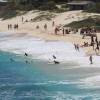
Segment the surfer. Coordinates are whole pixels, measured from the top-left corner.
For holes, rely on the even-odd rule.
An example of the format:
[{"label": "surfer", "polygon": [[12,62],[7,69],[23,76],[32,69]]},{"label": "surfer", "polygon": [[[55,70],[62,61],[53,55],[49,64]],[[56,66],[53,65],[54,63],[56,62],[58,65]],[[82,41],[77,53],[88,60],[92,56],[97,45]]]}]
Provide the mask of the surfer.
[{"label": "surfer", "polygon": [[56,59],[56,57],[57,56],[53,55],[53,58]]},{"label": "surfer", "polygon": [[55,60],[54,61],[55,64],[59,64],[61,63]]},{"label": "surfer", "polygon": [[53,55],[54,63],[56,64],[60,64],[60,62],[56,61],[56,57],[57,56]]},{"label": "surfer", "polygon": [[28,56],[27,52],[26,54],[25,52],[24,56]]}]

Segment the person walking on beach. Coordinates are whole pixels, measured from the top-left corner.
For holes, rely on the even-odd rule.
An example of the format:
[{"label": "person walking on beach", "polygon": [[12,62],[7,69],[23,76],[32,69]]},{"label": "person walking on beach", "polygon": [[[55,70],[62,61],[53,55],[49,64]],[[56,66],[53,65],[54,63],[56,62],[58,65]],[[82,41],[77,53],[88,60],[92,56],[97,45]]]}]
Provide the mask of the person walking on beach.
[{"label": "person walking on beach", "polygon": [[24,17],[22,17],[22,22],[24,22]]},{"label": "person walking on beach", "polygon": [[45,30],[47,30],[47,24],[45,24],[44,27]]},{"label": "person walking on beach", "polygon": [[16,29],[20,28],[19,27],[18,23],[17,25],[16,23]]},{"label": "person walking on beach", "polygon": [[63,35],[63,37],[65,33],[65,29],[64,28],[62,29]]},{"label": "person walking on beach", "polygon": [[8,31],[10,29],[10,25],[8,23]]},{"label": "person walking on beach", "polygon": [[65,34],[69,34],[69,33],[68,29],[65,29]]},{"label": "person walking on beach", "polygon": [[9,29],[12,29],[12,24],[9,24]]},{"label": "person walking on beach", "polygon": [[14,29],[17,29],[17,24],[15,24],[14,27]]},{"label": "person walking on beach", "polygon": [[96,45],[95,52],[97,56],[99,52],[99,42],[97,42]]},{"label": "person walking on beach", "polygon": [[92,54],[89,58],[90,62],[90,64],[93,64],[93,59]]},{"label": "person walking on beach", "polygon": [[55,26],[55,22],[53,20],[52,25],[53,28]]},{"label": "person walking on beach", "polygon": [[55,29],[55,34],[56,36],[59,30],[57,26]]},{"label": "person walking on beach", "polygon": [[76,44],[74,42],[74,47],[76,51],[77,49]]},{"label": "person walking on beach", "polygon": [[76,50],[79,51],[79,48],[80,50],[78,43],[76,46]]},{"label": "person walking on beach", "polygon": [[16,23],[14,26],[14,29],[16,29]]},{"label": "person walking on beach", "polygon": [[39,25],[38,26],[37,24],[36,29],[39,29]]}]

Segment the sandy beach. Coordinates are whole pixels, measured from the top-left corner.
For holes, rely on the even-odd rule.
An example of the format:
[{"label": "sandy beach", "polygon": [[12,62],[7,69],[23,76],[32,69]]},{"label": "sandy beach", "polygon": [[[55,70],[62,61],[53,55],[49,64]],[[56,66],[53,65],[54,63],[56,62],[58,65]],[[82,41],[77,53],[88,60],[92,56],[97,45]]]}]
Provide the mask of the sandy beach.
[{"label": "sandy beach", "polygon": [[[97,56],[95,51],[92,46],[84,47],[81,46],[85,43],[83,42],[88,42],[90,45],[91,39],[92,38],[88,36],[83,39],[79,32],[76,33],[72,32],[69,34],[62,34],[62,30],[59,31],[57,35],[56,35],[54,30],[56,26],[60,25],[63,26],[74,21],[77,21],[82,20],[90,16],[99,15],[99,14],[90,13],[86,13],[81,11],[72,11],[61,13],[52,13],[55,17],[51,18],[51,20],[35,20],[46,13],[48,16],[48,12],[33,11],[29,11],[31,12],[28,12],[23,15],[17,16],[13,18],[4,20],[0,19],[0,99],[5,100],[100,100],[100,57],[99,55]],[[76,49],[74,44],[79,44],[79,49]],[[15,29],[13,25],[18,24],[18,29]],[[8,29],[8,24],[12,24],[12,28]],[[100,33],[97,33],[98,39],[100,42]],[[43,29],[45,24],[47,24],[47,29]],[[54,27],[52,24],[53,20],[55,23]],[[93,57],[93,61],[90,60],[90,57]],[[54,62],[58,60],[58,64]],[[36,19],[32,22],[31,19]],[[22,23],[22,16],[24,21]],[[39,28],[38,29],[35,27],[39,26]],[[94,55],[92,56],[89,55]]]},{"label": "sandy beach", "polygon": [[[39,12],[37,11],[31,11],[23,15],[15,17],[15,18],[8,19],[6,20],[2,20],[1,18],[0,25],[0,32],[8,32],[12,33],[16,36],[23,36],[26,32],[26,34],[30,34],[31,33],[33,37],[36,37],[44,39],[48,41],[51,40],[60,40],[73,43],[73,44],[75,43],[81,45],[79,46],[83,45],[84,42],[90,42],[90,37],[86,37],[85,39],[82,39],[82,37],[79,33],[75,34],[71,33],[73,34],[66,34],[64,37],[60,31],[58,35],[55,35],[54,32],[54,27],[52,27],[52,22],[55,21],[55,26],[59,25],[60,23],[62,26],[72,22],[74,21],[78,21],[86,18],[90,16],[96,15],[100,15],[98,14],[87,13],[80,11],[71,11],[59,14],[55,14],[55,17],[50,20],[51,21],[44,20],[35,22],[31,22],[30,19],[37,18],[35,17],[39,16],[40,12]],[[85,51],[87,55],[94,54],[96,53],[94,52],[92,47],[86,47],[82,49],[86,50]],[[11,25],[17,24],[19,25],[19,29],[17,30],[13,30],[15,29],[8,30],[8,24],[13,24]],[[43,27],[46,22],[48,28],[47,29],[46,31]],[[22,22],[22,18],[23,16],[24,20],[27,20],[27,22]],[[38,29],[36,29],[36,27],[38,24],[40,28]],[[100,36],[98,32],[97,35],[99,38],[100,40]],[[47,12],[42,12],[40,13],[46,13]]]}]

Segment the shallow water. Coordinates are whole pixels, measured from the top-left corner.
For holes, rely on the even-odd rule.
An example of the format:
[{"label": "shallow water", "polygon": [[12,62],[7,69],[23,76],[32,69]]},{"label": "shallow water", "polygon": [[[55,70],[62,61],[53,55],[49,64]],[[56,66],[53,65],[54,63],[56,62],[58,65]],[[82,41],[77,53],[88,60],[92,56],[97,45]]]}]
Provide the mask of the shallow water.
[{"label": "shallow water", "polygon": [[[78,68],[69,64],[64,64],[56,65],[45,62],[38,60],[34,59],[30,61],[30,59],[23,56],[16,55],[8,53],[2,52],[0,52],[0,100],[99,100],[100,98],[100,94],[99,96],[100,91],[100,87],[97,88],[97,87],[86,84],[85,83],[79,80],[95,75],[98,75],[100,71],[100,69],[98,68],[91,68],[85,67],[87,68],[81,67],[83,68]],[[15,60],[13,62],[9,59],[12,58]],[[26,64],[25,62],[26,60],[30,62]],[[61,69],[63,68],[68,68],[66,69]]]},{"label": "shallow water", "polygon": [[[0,51],[1,49],[0,53],[0,100],[100,100],[100,95],[99,97],[100,89],[100,57],[98,57],[94,56],[93,58],[94,64],[92,65],[89,64],[88,57],[87,57],[82,49],[80,49],[80,52],[74,50],[74,46],[70,43],[65,43],[61,41],[45,41],[41,39],[34,38],[30,35],[24,34],[21,36],[17,34],[5,33],[0,33]],[[55,54],[57,58],[57,60],[62,62],[58,65],[53,64],[53,60],[52,55]],[[29,55],[29,57],[27,57],[23,56],[26,51]]]}]

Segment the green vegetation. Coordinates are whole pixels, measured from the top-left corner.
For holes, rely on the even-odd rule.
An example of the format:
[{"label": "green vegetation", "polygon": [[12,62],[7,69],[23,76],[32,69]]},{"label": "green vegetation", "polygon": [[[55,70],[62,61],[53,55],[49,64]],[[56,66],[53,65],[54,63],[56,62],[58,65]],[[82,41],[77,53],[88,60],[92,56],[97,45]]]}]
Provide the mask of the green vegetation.
[{"label": "green vegetation", "polygon": [[18,12],[17,14],[17,11],[13,10],[9,11],[6,11],[0,12],[0,18],[3,18],[3,20],[11,18],[17,16]]},{"label": "green vegetation", "polygon": [[89,27],[93,26],[100,29],[100,16],[93,16],[95,17],[90,17],[81,21],[75,21],[67,25],[64,26],[66,27],[79,28],[85,27]]},{"label": "green vegetation", "polygon": [[50,20],[55,17],[55,15],[51,13],[47,13],[45,14],[41,14],[33,19],[31,20],[34,22],[45,20]]},{"label": "green vegetation", "polygon": [[[74,0],[6,0],[9,2],[7,6],[8,9],[15,10],[25,10],[23,11],[27,10],[27,11],[35,9],[42,10],[58,10],[58,13],[60,11],[61,12],[65,11],[67,7],[67,2],[72,1]],[[88,10],[91,11],[92,11],[92,10],[96,12],[100,12],[100,10],[97,8],[100,8],[100,1],[98,0],[90,0],[96,2],[97,2],[95,6],[94,7],[90,7],[92,8]],[[59,5],[57,4],[62,5],[60,9],[58,9],[60,8],[56,6]],[[81,1],[85,1],[83,0],[78,0]]]},{"label": "green vegetation", "polygon": [[[48,10],[51,11],[49,10],[53,11],[51,10],[55,11],[62,12],[66,10],[67,6],[67,2],[71,0],[9,0],[7,1],[11,3],[9,3],[9,8],[11,9],[24,10],[28,10],[26,11],[35,9],[42,10]],[[61,7],[60,10],[58,6],[57,8],[57,5],[61,5],[62,4],[66,4],[61,6]]]},{"label": "green vegetation", "polygon": [[89,12],[100,13],[100,3],[99,2],[97,3],[92,7],[90,7],[92,8],[87,11]]},{"label": "green vegetation", "polygon": [[[67,2],[72,1],[74,0],[6,0],[11,3],[8,5],[8,8],[15,10],[22,10],[27,11],[35,9],[42,10],[48,10],[51,11],[49,10],[56,12],[61,13],[59,12],[64,12],[68,10],[67,3]],[[88,12],[95,12],[100,13],[100,0],[90,0],[97,3],[95,4],[97,5],[90,7],[92,8],[88,9]],[[60,9],[58,6],[57,8],[57,5],[61,5]],[[85,1],[83,0],[78,0],[81,1]]]},{"label": "green vegetation", "polygon": [[[0,12],[0,17],[3,17],[5,19],[11,18],[16,16],[18,15],[20,11],[27,11],[25,12],[36,9],[39,10],[45,10],[43,11],[47,10],[52,12],[61,13],[69,10],[68,5],[67,7],[67,2],[71,1],[73,0],[7,0],[8,2],[8,3],[5,7],[4,6]],[[96,2],[96,4],[94,7],[90,7],[92,8],[87,11],[89,12],[96,12],[100,13],[100,1],[98,0],[90,0]],[[50,16],[49,18],[50,15],[46,16],[48,15],[41,15],[43,16],[38,16],[38,18],[35,19],[39,19],[39,17],[42,17],[40,18],[45,17],[45,19],[50,20]],[[79,0],[82,1],[84,0]]]},{"label": "green vegetation", "polygon": [[2,20],[10,19],[17,16],[22,15],[27,13],[27,11],[21,11],[23,12],[16,10],[4,10],[6,11],[1,11],[0,14],[0,18],[2,18]]}]

